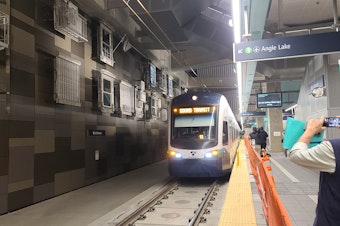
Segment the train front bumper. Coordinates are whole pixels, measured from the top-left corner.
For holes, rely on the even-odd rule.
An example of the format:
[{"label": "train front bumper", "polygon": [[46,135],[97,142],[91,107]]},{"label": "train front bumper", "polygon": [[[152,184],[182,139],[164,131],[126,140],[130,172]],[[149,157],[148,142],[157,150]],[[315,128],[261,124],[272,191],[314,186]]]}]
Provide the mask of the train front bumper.
[{"label": "train front bumper", "polygon": [[222,160],[221,158],[213,159],[177,159],[173,158],[175,159],[169,159],[169,172],[170,176],[183,177],[220,177],[226,175],[229,171],[230,173],[230,169],[222,170]]}]

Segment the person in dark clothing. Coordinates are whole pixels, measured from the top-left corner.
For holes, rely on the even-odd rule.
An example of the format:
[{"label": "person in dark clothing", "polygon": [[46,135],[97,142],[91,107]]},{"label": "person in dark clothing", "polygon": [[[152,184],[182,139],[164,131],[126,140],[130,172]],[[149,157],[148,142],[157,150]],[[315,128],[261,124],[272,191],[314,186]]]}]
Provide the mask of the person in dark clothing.
[{"label": "person in dark clothing", "polygon": [[256,141],[258,138],[258,134],[259,136],[258,131],[256,127],[253,127],[253,129],[252,133],[249,134],[250,139],[254,141],[254,144],[257,144]]},{"label": "person in dark clothing", "polygon": [[261,145],[261,149],[260,153],[261,157],[263,156],[262,151],[262,149],[265,149],[266,151],[267,143],[267,139],[268,135],[266,131],[265,131],[262,126],[259,130],[258,135],[259,133],[258,140],[260,147]]},{"label": "person in dark clothing", "polygon": [[262,128],[264,127],[260,127],[258,134],[259,134],[259,143],[261,147],[261,151],[262,149],[266,149],[267,143],[267,139],[268,135],[266,131]]},{"label": "person in dark clothing", "polygon": [[252,144],[253,144],[255,149],[261,156],[262,158],[262,154],[260,146],[261,141],[260,140],[260,136],[259,129],[258,129],[255,127],[253,127],[253,132],[249,134],[250,138],[251,140],[252,138]]},{"label": "person in dark clothing", "polygon": [[255,137],[257,134],[257,128],[255,127],[251,128],[254,130],[249,134],[250,139],[255,139]]}]

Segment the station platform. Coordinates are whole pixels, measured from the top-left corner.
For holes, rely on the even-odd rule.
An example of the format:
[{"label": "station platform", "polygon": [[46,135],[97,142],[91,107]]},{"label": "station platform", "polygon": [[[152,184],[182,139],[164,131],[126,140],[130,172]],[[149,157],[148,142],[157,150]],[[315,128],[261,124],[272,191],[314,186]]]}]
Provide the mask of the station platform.
[{"label": "station platform", "polygon": [[[319,172],[302,167],[293,163],[285,156],[283,152],[271,152],[269,159],[265,164],[271,168],[269,172],[274,181],[277,194],[285,209],[288,215],[291,225],[296,226],[312,226],[315,218],[315,211],[317,200],[319,177]],[[219,226],[232,226],[237,225],[241,226],[255,225],[259,226],[272,225],[285,225],[277,222],[268,223],[266,219],[261,196],[251,169],[249,158],[249,151],[245,145],[241,145],[238,151],[242,154],[239,158],[241,162],[239,168],[236,161],[234,165],[233,172],[229,181],[229,185],[225,203],[226,209],[222,210]],[[247,168],[247,173],[249,177],[243,176],[239,171],[243,171],[244,176]],[[247,188],[250,182],[251,191]],[[254,207],[254,213],[252,213],[252,207]],[[252,196],[247,195],[251,192]]]},{"label": "station platform", "polygon": [[315,218],[315,210],[317,202],[319,186],[319,172],[317,171],[308,169],[297,165],[293,163],[281,153],[271,153],[270,164],[272,166],[271,175],[273,176],[278,194],[287,211],[293,226],[312,226]]},{"label": "station platform", "polygon": [[[4,215],[0,215],[0,226],[10,226],[14,225],[19,226],[82,226],[109,225],[100,223],[99,219],[103,219],[111,211],[120,207],[130,200],[139,195],[149,188],[165,181],[169,179],[167,168],[167,161],[166,160],[129,172],[107,180],[82,188],[36,204]],[[281,153],[272,152],[268,164],[272,167],[271,176],[273,176],[278,194],[288,213],[291,222],[293,226],[312,226],[315,216],[315,209],[317,200],[319,173],[299,166],[293,163]],[[264,226],[269,224],[266,221],[260,196],[253,176],[249,166],[249,158],[244,144],[239,146],[245,151],[240,155],[239,164],[242,172],[234,170],[229,181],[228,189],[223,208],[220,217],[218,225],[249,226],[253,225]],[[235,204],[238,208],[227,206],[230,204]],[[233,208],[231,211],[223,212],[229,208]],[[238,199],[241,193],[242,200]],[[254,211],[250,214],[245,214],[252,211]],[[249,218],[251,223],[248,223]],[[241,215],[241,222],[239,219]]]}]

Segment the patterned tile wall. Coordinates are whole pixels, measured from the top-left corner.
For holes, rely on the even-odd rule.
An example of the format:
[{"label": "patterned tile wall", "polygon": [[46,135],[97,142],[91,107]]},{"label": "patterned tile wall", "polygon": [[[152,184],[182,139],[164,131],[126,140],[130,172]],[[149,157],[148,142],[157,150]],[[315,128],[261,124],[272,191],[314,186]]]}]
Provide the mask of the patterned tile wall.
[{"label": "patterned tile wall", "polygon": [[[92,98],[92,71],[103,69],[109,70],[121,79],[128,81],[140,80],[142,76],[139,66],[140,56],[117,51],[119,56],[114,69],[91,60],[91,40],[84,43],[77,43],[69,38],[60,36],[41,26],[35,20],[35,11],[38,4],[51,2],[51,0],[11,0],[11,39],[9,56],[10,71],[6,76],[0,75],[2,81],[7,78],[10,90],[9,98],[0,97],[0,198],[0,214],[15,210],[116,175],[160,160],[165,158],[165,154],[167,139],[167,123],[158,120],[142,121],[103,114],[93,109]],[[59,52],[81,62],[81,80],[80,85],[81,107],[77,107],[58,104],[53,101],[54,77],[54,57]],[[88,136],[88,129],[105,130],[105,136]],[[10,115],[3,111],[8,103],[10,107]],[[95,160],[95,151],[99,149],[99,160]],[[0,70],[4,70],[5,65],[0,66]]]},{"label": "patterned tile wall", "polygon": [[[8,174],[9,166],[8,168],[9,162],[9,130],[8,111],[8,107],[7,103],[8,95],[5,93],[9,91],[10,72],[9,71],[8,66],[10,62],[9,58],[11,52],[7,49],[3,49],[5,50],[0,51],[0,92],[3,94],[0,94],[0,214],[8,212]],[[9,11],[6,6],[6,2],[0,2],[0,10],[8,15],[9,15]]]}]

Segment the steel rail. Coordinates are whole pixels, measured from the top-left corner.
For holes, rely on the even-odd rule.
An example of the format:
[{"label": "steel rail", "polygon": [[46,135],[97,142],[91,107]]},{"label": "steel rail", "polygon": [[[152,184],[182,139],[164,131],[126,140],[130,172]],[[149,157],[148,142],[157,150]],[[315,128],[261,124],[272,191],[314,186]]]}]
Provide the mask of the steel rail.
[{"label": "steel rail", "polygon": [[196,226],[200,224],[205,222],[205,218],[203,216],[206,212],[206,210],[209,204],[210,204],[210,200],[212,200],[212,197],[217,193],[213,192],[218,188],[217,179],[210,187],[204,198],[199,206],[199,207],[195,212],[194,216],[190,220],[188,226]]},{"label": "steel rail", "polygon": [[123,219],[117,223],[112,224],[112,225],[117,226],[132,226],[135,224],[132,224],[138,220],[145,218],[144,214],[148,212],[153,211],[153,206],[157,205],[161,200],[167,198],[166,194],[168,194],[173,190],[179,186],[177,185],[179,185],[177,181],[174,181],[167,184],[152,197],[147,201]]}]

